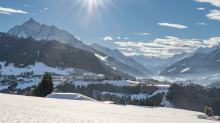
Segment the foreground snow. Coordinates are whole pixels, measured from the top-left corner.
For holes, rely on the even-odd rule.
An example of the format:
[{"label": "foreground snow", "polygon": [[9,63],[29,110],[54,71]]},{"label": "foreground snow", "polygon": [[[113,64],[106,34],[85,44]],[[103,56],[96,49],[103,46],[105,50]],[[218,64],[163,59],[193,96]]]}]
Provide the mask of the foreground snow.
[{"label": "foreground snow", "polygon": [[32,123],[39,122],[60,122],[81,122],[101,123],[112,122],[122,122],[126,123],[131,122],[139,122],[144,123],[142,122],[172,123],[176,122],[181,123],[202,123],[217,122],[215,121],[196,118],[199,114],[203,115],[203,113],[197,112],[178,109],[168,108],[145,107],[143,106],[130,106],[107,104],[99,102],[87,101],[74,100],[56,99],[46,98],[32,97],[13,95],[4,94],[0,94],[0,122],[34,122]]}]

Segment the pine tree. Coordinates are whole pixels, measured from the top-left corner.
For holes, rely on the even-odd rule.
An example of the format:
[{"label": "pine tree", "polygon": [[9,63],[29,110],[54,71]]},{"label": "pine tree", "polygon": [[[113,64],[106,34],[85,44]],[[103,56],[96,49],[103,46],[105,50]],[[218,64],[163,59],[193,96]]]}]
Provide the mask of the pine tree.
[{"label": "pine tree", "polygon": [[122,96],[119,102],[119,104],[125,104],[124,96]]},{"label": "pine tree", "polygon": [[99,101],[101,101],[101,96],[99,95],[97,99]]},{"label": "pine tree", "polygon": [[43,77],[41,82],[39,83],[37,87],[33,89],[30,93],[31,96],[35,96],[44,97],[51,93],[52,93],[53,89],[53,81],[51,75],[48,73],[46,73]]}]

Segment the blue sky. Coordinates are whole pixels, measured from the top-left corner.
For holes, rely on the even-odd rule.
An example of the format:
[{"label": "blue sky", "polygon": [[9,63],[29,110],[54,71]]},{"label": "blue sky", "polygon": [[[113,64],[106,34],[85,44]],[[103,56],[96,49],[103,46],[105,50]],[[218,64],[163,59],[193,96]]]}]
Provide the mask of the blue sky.
[{"label": "blue sky", "polygon": [[114,49],[118,49],[126,55],[142,54],[148,56],[158,56],[163,58],[184,52],[191,52],[195,50],[199,47],[212,47],[220,42],[220,0],[61,0],[14,0],[5,0],[0,2],[0,32],[6,32],[16,25],[20,25],[32,17],[38,22],[56,26],[60,29],[66,30],[81,40],[86,44],[96,43]]}]

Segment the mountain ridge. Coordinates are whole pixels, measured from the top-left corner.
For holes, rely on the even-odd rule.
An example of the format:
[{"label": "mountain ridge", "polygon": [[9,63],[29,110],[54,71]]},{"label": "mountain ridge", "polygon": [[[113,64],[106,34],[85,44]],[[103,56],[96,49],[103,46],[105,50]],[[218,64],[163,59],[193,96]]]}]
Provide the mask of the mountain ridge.
[{"label": "mountain ridge", "polygon": [[[21,25],[14,26],[14,28],[11,28],[7,33],[14,35],[26,37],[30,37],[34,38],[38,40],[43,40],[41,39],[48,40],[56,40],[60,42],[77,48],[95,53],[105,55],[101,53],[103,52],[98,51],[94,48],[90,46],[85,44],[77,39],[71,34],[64,30],[60,30],[56,27],[54,25],[50,26],[48,26],[42,23],[43,24],[41,24],[37,22],[32,18],[25,22]],[[140,69],[145,69],[145,71],[140,71],[134,67],[130,66],[132,65],[127,64],[124,62],[116,58],[118,57],[110,56],[108,62],[109,60],[108,64],[112,65],[121,71],[129,74],[133,76],[145,77],[149,77],[148,76],[147,74],[152,75],[152,73],[148,69],[143,66],[144,67]],[[141,64],[140,64],[135,61],[134,62],[136,66],[141,66]],[[124,55],[118,51],[119,50],[113,50],[116,52],[120,55]],[[116,65],[119,64],[121,65]],[[128,69],[125,68],[127,67]]]}]

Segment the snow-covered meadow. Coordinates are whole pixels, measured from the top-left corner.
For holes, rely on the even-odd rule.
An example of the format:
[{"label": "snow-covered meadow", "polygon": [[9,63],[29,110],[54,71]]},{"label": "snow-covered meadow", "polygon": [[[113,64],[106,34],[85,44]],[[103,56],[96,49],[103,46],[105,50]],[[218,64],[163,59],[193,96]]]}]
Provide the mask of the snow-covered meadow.
[{"label": "snow-covered meadow", "polygon": [[[152,94],[151,95],[147,94],[140,94],[142,93],[138,94],[132,94],[130,95],[132,100],[136,99],[139,100],[145,98],[146,100],[146,97],[149,98],[156,95],[156,94],[163,93],[163,91],[166,95],[167,93],[169,90],[168,90],[170,86],[171,85],[155,85],[160,88],[157,90]],[[124,94],[116,93],[106,92],[102,92],[102,94],[109,94],[113,95],[114,94],[120,97],[124,96]]]},{"label": "snow-covered meadow", "polygon": [[[24,68],[19,68],[14,66],[14,63],[10,63],[9,65],[5,67],[5,63],[7,62],[0,62],[1,67],[0,71],[2,75],[20,75],[20,74],[25,72],[29,72],[33,71],[35,75],[43,75],[45,71],[46,72],[50,72],[53,73],[53,72],[58,74],[65,75],[69,75],[68,71],[70,72],[74,71],[74,68],[62,69],[64,70],[58,69],[58,67],[55,68],[51,67],[48,66],[41,62],[35,62],[35,65],[30,65]],[[23,66],[21,63],[21,67]]]},{"label": "snow-covered meadow", "polygon": [[201,119],[197,118],[197,115],[204,115],[204,113],[179,109],[160,107],[137,106],[127,105],[120,105],[108,104],[100,102],[94,101],[73,100],[59,99],[43,98],[37,97],[23,96],[4,94],[0,94],[0,122],[5,122],[9,123],[16,122],[24,122],[35,123],[39,122],[50,123],[54,122],[61,123],[59,122],[68,123],[66,122],[80,123],[84,122],[85,123],[89,122],[90,123],[115,123],[119,122],[124,123],[141,123],[145,122],[162,123],[192,123],[190,122],[197,123],[207,123],[216,122],[216,121]]}]

